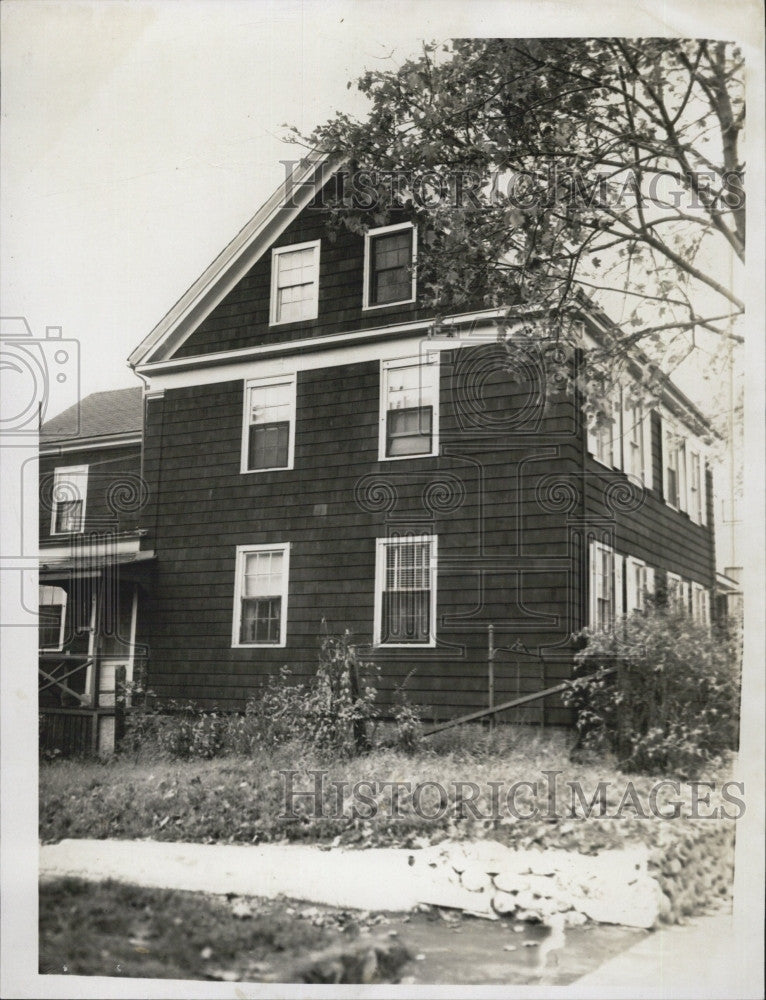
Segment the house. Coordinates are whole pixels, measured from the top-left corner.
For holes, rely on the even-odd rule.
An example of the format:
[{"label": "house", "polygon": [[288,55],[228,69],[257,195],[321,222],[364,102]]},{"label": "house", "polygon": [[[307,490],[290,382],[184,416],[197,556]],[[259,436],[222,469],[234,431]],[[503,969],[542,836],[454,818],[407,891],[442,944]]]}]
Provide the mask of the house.
[{"label": "house", "polygon": [[[407,693],[435,718],[452,717],[487,705],[489,625],[493,626],[495,702],[554,685],[571,673],[574,634],[584,627],[607,628],[618,613],[643,608],[648,590],[662,590],[700,620],[708,620],[715,573],[710,474],[705,455],[706,420],[670,382],[654,412],[632,399],[629,377],[599,425],[589,428],[579,400],[549,380],[532,316],[506,344],[497,339],[498,310],[482,309],[449,317],[437,327],[419,301],[416,227],[404,217],[359,233],[329,233],[320,195],[339,168],[313,155],[297,169],[136,349],[128,361],[146,383],[143,474],[148,488],[140,552],[156,556],[153,595],[143,619],[150,685],[162,697],[183,697],[236,710],[285,664],[297,679],[313,674],[321,625],[351,631],[361,657],[376,661],[385,698],[407,679]],[[583,337],[597,339],[609,321],[597,310],[582,306]],[[553,724],[569,721],[567,711],[553,701],[536,717]]]},{"label": "house", "polygon": [[39,652],[41,740],[42,748],[108,750],[114,744],[116,678],[130,679],[146,657],[138,623],[149,593],[152,553],[141,547],[140,513],[148,495],[140,473],[143,426],[143,392],[139,387],[95,393],[81,401],[77,415],[67,410],[43,424],[39,460]]}]

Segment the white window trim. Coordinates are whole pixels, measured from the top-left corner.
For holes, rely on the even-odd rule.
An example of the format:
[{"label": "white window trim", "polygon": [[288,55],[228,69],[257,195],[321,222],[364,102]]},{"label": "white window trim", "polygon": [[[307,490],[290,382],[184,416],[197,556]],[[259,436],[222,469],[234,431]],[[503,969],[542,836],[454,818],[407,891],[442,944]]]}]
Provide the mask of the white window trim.
[{"label": "white window trim", "polygon": [[[380,362],[379,408],[379,439],[378,460],[387,462],[392,461],[423,459],[438,456],[439,452],[440,355],[438,353],[433,357],[429,356],[425,361],[422,357],[403,358]],[[426,453],[390,456],[386,454],[388,399],[388,373],[399,368],[416,366],[425,367],[434,366],[434,381],[432,407],[431,451]]]},{"label": "white window trim", "polygon": [[[266,472],[292,470],[294,466],[294,455],[296,411],[297,377],[295,373],[282,375],[248,379],[244,380],[244,394],[243,405],[241,457],[240,472],[255,475]],[[279,384],[291,384],[292,388],[288,441],[288,460],[286,466],[275,466],[267,468],[252,469],[248,468],[250,415],[250,389]]]},{"label": "white window trim", "polygon": [[[646,595],[654,593],[654,569],[644,561],[635,557],[626,556],[626,599],[627,603],[626,614],[630,615],[635,611],[642,612],[646,610]],[[635,569],[644,569],[644,593],[641,598],[644,603],[644,608],[638,608],[638,595],[635,584]]]},{"label": "white window trim", "polygon": [[624,611],[624,603],[622,599],[622,581],[623,557],[615,552],[614,548],[606,543],[593,539],[589,542],[589,563],[588,567],[589,601],[588,628],[592,631],[597,632],[598,604],[596,581],[598,561],[603,553],[607,553],[611,559],[611,621],[608,625],[608,630],[613,629],[616,621]]},{"label": "white window trim", "polygon": [[[89,465],[55,467],[54,474],[52,497],[52,509],[50,529],[50,535],[65,536],[84,533],[87,502]],[[82,500],[82,505],[80,517],[80,528],[76,531],[55,531],[56,521],[59,502],[56,497],[58,486],[60,482],[66,483],[70,478],[76,478],[76,482],[82,484],[82,495],[76,498]],[[78,484],[78,493],[80,488]]]},{"label": "white window trim", "polygon": [[[285,647],[287,638],[287,615],[289,584],[290,543],[273,543],[269,544],[237,545],[236,549],[234,601],[232,636],[232,648],[255,648],[272,649]],[[239,641],[241,621],[241,604],[245,558],[247,554],[259,552],[283,552],[283,573],[281,594],[280,639],[279,643],[243,643]]]},{"label": "white window trim", "polygon": [[622,390],[620,386],[614,386],[609,394],[609,400],[612,410],[611,462],[604,462],[598,455],[598,440],[597,425],[595,421],[587,426],[587,446],[589,454],[600,465],[611,470],[623,468],[622,453],[623,418]]},{"label": "white window trim", "polygon": [[[709,589],[693,581],[691,583],[691,613],[694,621],[707,626],[710,624],[710,594]],[[697,598],[702,597],[702,615],[697,614]]]},{"label": "white window trim", "polygon": [[[645,404],[639,402],[634,404],[640,415],[638,421],[639,425],[641,456],[641,469],[638,477],[646,489],[651,489],[653,484],[651,418],[651,409],[647,408]],[[632,430],[632,406],[627,391],[623,387],[622,411],[623,469],[628,475],[636,475],[629,472],[627,456],[630,445],[630,437]]]},{"label": "white window trim", "polygon": [[[363,297],[362,307],[364,311],[383,309],[414,302],[417,295],[417,228],[411,221],[397,224],[370,229],[365,233],[364,252]],[[369,300],[371,256],[370,252],[372,240],[379,236],[407,229],[412,230],[411,293],[409,298],[380,304],[371,304]]]},{"label": "white window trim", "polygon": [[[47,588],[61,590],[63,595],[60,620],[59,633],[59,637],[57,645],[51,646],[44,646],[40,645],[39,650],[42,652],[59,652],[63,650],[66,631],[66,619],[68,599],[68,592],[62,588],[44,584],[40,584],[39,591],[41,592]],[[39,616],[41,607],[53,606],[38,600],[38,618]]]},{"label": "white window trim", "polygon": [[[706,468],[706,457],[702,445],[694,439],[687,440],[688,472],[689,514],[691,520],[695,523],[705,526],[707,525],[707,491]],[[693,463],[693,456],[698,458],[700,470],[700,515],[699,520],[692,509],[691,471]]]},{"label": "white window trim", "polygon": [[[373,645],[385,649],[393,648],[416,649],[436,648],[436,642],[437,578],[437,553],[438,535],[404,535],[396,537],[376,538],[374,614]],[[430,542],[430,614],[431,632],[428,643],[394,643],[381,641],[383,600],[386,566],[386,546],[392,544],[426,542]]]},{"label": "white window trim", "polygon": [[[271,260],[271,282],[269,320],[269,326],[284,326],[309,321],[318,317],[318,310],[321,240],[315,240],[299,244],[273,248]],[[314,248],[314,260],[315,274],[312,315],[305,317],[300,320],[280,320],[276,318],[277,310],[278,259],[281,255]]]},{"label": "white window trim", "polygon": [[[666,574],[666,584],[667,602],[668,610],[673,611],[677,611],[684,614],[688,613],[687,584],[682,577],[678,574],[668,571]],[[680,607],[673,607],[671,600],[671,591],[670,586],[671,582],[678,584],[678,599],[680,603]]]}]

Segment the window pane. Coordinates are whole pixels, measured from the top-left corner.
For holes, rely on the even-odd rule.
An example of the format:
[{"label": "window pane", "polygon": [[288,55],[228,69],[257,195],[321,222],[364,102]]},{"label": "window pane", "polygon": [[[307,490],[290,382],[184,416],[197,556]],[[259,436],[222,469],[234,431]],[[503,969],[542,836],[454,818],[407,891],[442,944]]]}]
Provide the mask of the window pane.
[{"label": "window pane", "polygon": [[386,545],[386,568],[382,608],[381,641],[388,642],[426,643],[430,640],[431,574],[430,560],[431,544],[427,541],[404,541]]},{"label": "window pane", "polygon": [[412,277],[410,267],[412,260],[412,232],[410,229],[391,234],[374,237],[371,244],[370,304],[380,304],[409,300],[412,295]]},{"label": "window pane", "polygon": [[283,322],[314,318],[316,306],[315,301],[316,283],[315,248],[311,247],[305,249],[278,254],[274,259],[277,270],[275,320]]},{"label": "window pane", "polygon": [[427,454],[432,451],[432,407],[428,406],[397,410],[389,410],[387,415],[386,432],[387,436],[386,451],[387,456]]},{"label": "window pane", "polygon": [[240,643],[278,643],[280,638],[281,596],[269,598],[242,598],[240,637]]},{"label": "window pane", "polygon": [[58,502],[56,510],[55,532],[78,532],[82,530],[82,500],[68,500]]},{"label": "window pane", "polygon": [[251,424],[250,431],[248,457],[248,470],[275,468],[282,468],[288,466],[289,450],[289,422]]}]

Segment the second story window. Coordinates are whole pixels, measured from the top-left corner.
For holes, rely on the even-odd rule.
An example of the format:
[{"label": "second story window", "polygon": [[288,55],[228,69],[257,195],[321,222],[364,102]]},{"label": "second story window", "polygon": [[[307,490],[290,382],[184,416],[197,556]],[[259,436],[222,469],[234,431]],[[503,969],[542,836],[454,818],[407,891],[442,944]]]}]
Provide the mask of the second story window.
[{"label": "second story window", "polygon": [[420,363],[416,358],[382,363],[381,376],[380,449],[379,459],[434,455],[438,453],[438,402],[439,368],[437,360]]},{"label": "second story window", "polygon": [[293,375],[246,381],[245,386],[245,412],[244,417],[242,467],[242,472],[292,468],[294,443],[296,379]]},{"label": "second story window", "polygon": [[304,321],[316,318],[318,314],[318,289],[320,240],[294,246],[277,248],[272,251],[272,273],[270,323],[275,324]]},{"label": "second story window", "polygon": [[83,533],[85,524],[85,514],[87,495],[88,465],[55,468],[53,487],[51,534],[64,534]]},{"label": "second story window", "polygon": [[416,296],[415,256],[416,250],[416,231],[410,222],[369,230],[365,237],[364,308],[368,309],[414,301]]},{"label": "second story window", "polygon": [[665,501],[670,506],[678,510],[685,510],[687,505],[686,500],[686,443],[683,435],[678,432],[675,427],[663,420],[663,485]]}]

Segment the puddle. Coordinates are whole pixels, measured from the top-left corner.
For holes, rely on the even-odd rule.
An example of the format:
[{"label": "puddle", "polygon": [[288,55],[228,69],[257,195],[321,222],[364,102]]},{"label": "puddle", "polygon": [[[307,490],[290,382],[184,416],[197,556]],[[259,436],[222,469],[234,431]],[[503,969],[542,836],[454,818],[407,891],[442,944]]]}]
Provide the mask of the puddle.
[{"label": "puddle", "polygon": [[515,932],[511,921],[492,921],[460,915],[446,920],[431,914],[420,913],[412,915],[407,923],[392,915],[385,929],[397,932],[413,953],[423,957],[409,963],[402,971],[402,982],[417,984],[501,984],[520,985],[538,983],[566,986],[644,938],[649,932],[638,929],[607,925],[566,928],[563,943],[559,937],[552,939],[550,930],[539,925],[524,925],[520,932]]}]

